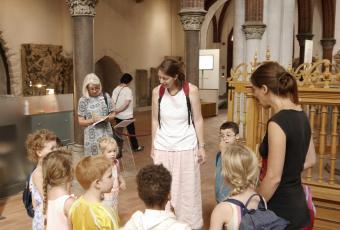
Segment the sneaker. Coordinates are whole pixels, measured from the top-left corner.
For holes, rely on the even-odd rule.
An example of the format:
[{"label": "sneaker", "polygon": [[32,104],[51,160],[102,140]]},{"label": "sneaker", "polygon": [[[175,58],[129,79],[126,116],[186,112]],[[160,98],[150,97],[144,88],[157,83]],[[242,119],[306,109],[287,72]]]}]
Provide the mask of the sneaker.
[{"label": "sneaker", "polygon": [[138,148],[133,150],[135,152],[139,152],[144,150],[144,146],[138,146]]}]

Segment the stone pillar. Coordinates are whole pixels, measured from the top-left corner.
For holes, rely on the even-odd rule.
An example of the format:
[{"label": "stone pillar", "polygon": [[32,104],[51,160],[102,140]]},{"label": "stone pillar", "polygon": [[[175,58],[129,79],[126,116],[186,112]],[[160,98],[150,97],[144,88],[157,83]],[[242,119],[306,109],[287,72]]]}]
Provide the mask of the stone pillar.
[{"label": "stone pillar", "polygon": [[240,64],[245,62],[244,52],[245,42],[245,41],[242,29],[242,25],[243,25],[245,21],[244,0],[236,0],[238,1],[234,1],[234,18],[233,39],[233,67],[235,67]]},{"label": "stone pillar", "polygon": [[336,42],[334,35],[335,34],[335,30],[336,2],[335,0],[324,0],[322,6],[322,11],[323,25],[322,30],[323,28],[322,38],[320,41],[323,48],[323,59],[328,59],[332,64],[333,48]]},{"label": "stone pillar", "polygon": [[179,13],[180,17],[185,33],[185,51],[186,73],[186,77],[188,81],[195,85],[199,87],[199,49],[200,45],[199,41],[200,29],[206,13],[203,7],[191,8],[182,8]]},{"label": "stone pillar", "polygon": [[336,41],[334,38],[333,38],[324,38],[320,40],[323,50],[323,59],[327,59],[331,61],[332,64],[333,49],[334,45],[335,45]]},{"label": "stone pillar", "polygon": [[246,0],[245,3],[245,23],[242,27],[246,38],[246,63],[250,63],[253,59],[255,54],[259,52],[261,47],[260,44],[261,39],[266,27],[266,25],[262,23],[263,17],[263,0]]},{"label": "stone pillar", "polygon": [[300,49],[299,60],[299,64],[300,64],[304,63],[304,59],[305,45],[305,40],[312,40],[314,35],[311,33],[300,33],[296,35],[297,39],[299,43]]},{"label": "stone pillar", "polygon": [[[281,26],[282,30],[280,40],[280,58],[279,60],[280,64],[287,68],[288,66],[292,65],[293,60],[294,36],[294,32],[293,27],[294,29],[295,9],[295,0],[284,0],[286,1],[282,1],[282,19]],[[270,33],[269,31],[268,34]]]},{"label": "stone pillar", "polygon": [[74,83],[74,135],[75,135],[74,139],[76,144],[83,144],[83,128],[79,126],[78,121],[77,110],[79,98],[82,96],[82,84],[85,77],[88,73],[94,72],[93,44],[94,19],[95,13],[95,6],[98,0],[68,0],[67,2],[71,15],[73,19],[73,49]]},{"label": "stone pillar", "polygon": [[241,27],[243,27],[243,31],[245,35],[246,39],[246,63],[250,63],[254,59],[254,55],[261,51],[260,50],[260,42],[266,26],[262,23],[247,23],[247,22]]},{"label": "stone pillar", "polygon": [[296,36],[297,39],[299,43],[300,49],[299,61],[299,65],[303,63],[304,63],[305,42],[305,40],[312,40],[313,38],[313,32],[312,34],[313,26],[313,5],[312,0],[299,0],[297,1],[298,11],[298,32]]},{"label": "stone pillar", "polygon": [[[267,39],[267,47],[270,51],[271,60],[275,61],[279,61],[280,57],[280,46],[281,24],[282,16],[281,14],[282,10],[281,8],[283,3],[282,2],[284,1],[278,0],[267,1],[267,18],[266,23],[267,27],[267,31],[266,35]],[[284,44],[287,45],[286,41]]]}]

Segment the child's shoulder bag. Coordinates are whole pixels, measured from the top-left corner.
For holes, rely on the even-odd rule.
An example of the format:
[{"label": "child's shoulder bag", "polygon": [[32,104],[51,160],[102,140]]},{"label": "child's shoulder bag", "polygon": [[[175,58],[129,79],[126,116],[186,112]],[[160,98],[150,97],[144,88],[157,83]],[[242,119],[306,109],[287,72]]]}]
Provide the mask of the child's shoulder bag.
[{"label": "child's shoulder bag", "polygon": [[25,186],[23,191],[22,200],[28,216],[30,216],[32,219],[34,216],[34,212],[32,200],[32,195],[29,184],[30,184],[31,172],[27,177],[26,179]]},{"label": "child's shoulder bag", "polygon": [[[241,230],[282,230],[286,228],[289,223],[290,222],[278,216],[271,210],[267,209],[267,205],[262,196],[258,194],[254,194],[250,196],[245,205],[241,201],[234,199],[227,199],[226,201],[236,205],[240,207],[241,211],[241,220],[239,228]],[[257,209],[246,209],[251,200],[251,199],[256,196],[260,197],[260,201]]]}]

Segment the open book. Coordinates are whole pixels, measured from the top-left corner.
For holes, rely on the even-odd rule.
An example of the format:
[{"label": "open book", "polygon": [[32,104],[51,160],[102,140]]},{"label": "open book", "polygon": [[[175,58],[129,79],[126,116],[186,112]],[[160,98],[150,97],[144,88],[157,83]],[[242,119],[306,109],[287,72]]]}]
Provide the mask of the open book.
[{"label": "open book", "polygon": [[104,117],[98,121],[92,124],[92,126],[94,126],[106,120],[109,116],[106,116]]},{"label": "open book", "polygon": [[122,128],[123,128],[127,126],[135,121],[135,119],[130,119],[128,120],[124,120],[119,123],[113,127],[115,128],[113,129]]}]

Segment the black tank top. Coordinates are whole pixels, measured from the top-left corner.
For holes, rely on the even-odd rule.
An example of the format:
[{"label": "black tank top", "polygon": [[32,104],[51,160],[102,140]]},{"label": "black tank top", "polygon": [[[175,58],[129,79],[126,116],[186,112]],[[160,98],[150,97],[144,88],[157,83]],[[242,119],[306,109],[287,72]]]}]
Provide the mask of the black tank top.
[{"label": "black tank top", "polygon": [[[267,159],[268,155],[268,126],[269,122],[274,122],[280,126],[286,137],[286,145],[285,160],[280,184],[279,185],[274,194],[268,203],[268,208],[274,211],[279,216],[291,222],[287,229],[298,229],[309,225],[310,219],[309,212],[306,201],[304,192],[301,183],[301,172],[302,172],[311,137],[311,128],[307,117],[304,111],[290,110],[281,110],[272,117],[268,122],[267,127],[267,131],[259,149],[262,158]],[[275,150],[271,152],[275,154]]]}]

